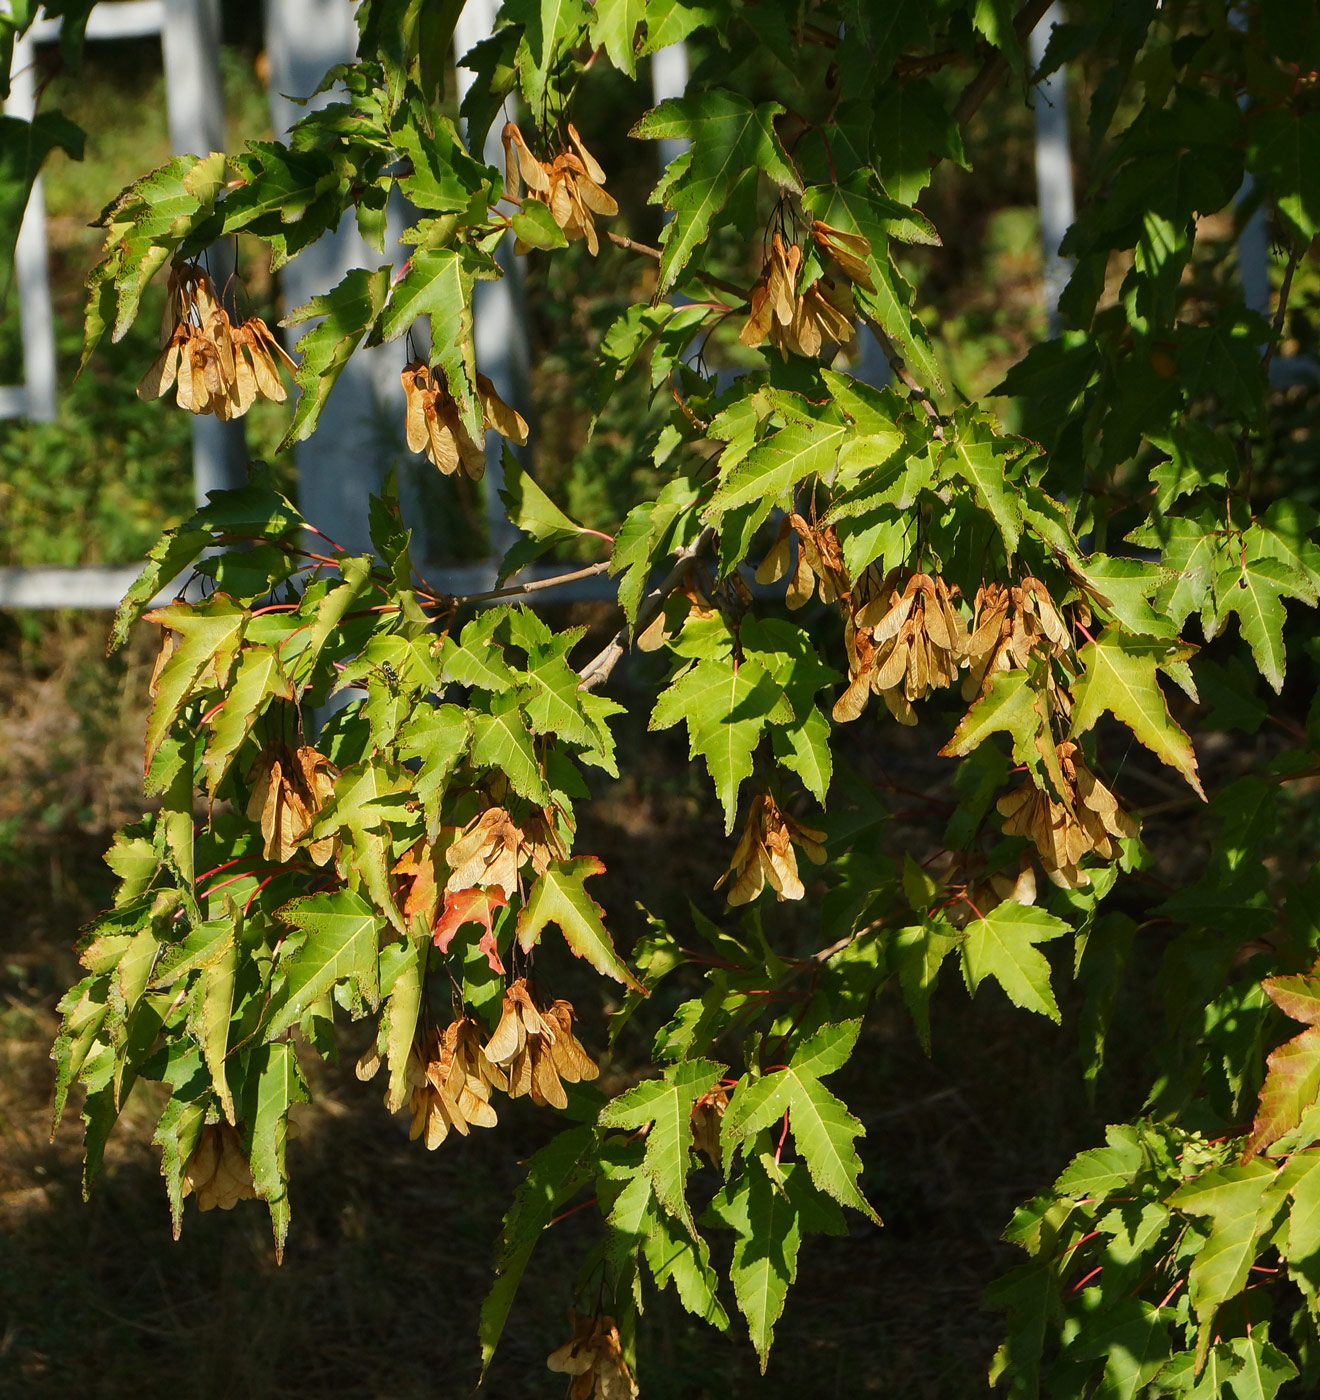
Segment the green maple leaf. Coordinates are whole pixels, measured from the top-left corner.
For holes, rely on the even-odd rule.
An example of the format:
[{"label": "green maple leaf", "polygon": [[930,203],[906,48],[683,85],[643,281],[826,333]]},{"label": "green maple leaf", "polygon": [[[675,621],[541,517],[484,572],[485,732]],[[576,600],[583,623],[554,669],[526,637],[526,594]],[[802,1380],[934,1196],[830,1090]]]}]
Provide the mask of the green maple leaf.
[{"label": "green maple leaf", "polygon": [[940,156],[966,165],[960,132],[932,83],[927,78],[903,83],[887,83],[875,105],[872,132],[878,158],[878,168],[886,191],[903,204],[912,205],[931,178],[931,156]]},{"label": "green maple leaf", "polygon": [[1168,1322],[1157,1305],[1135,1298],[1122,1298],[1088,1321],[1069,1353],[1080,1359],[1105,1360],[1104,1379],[1096,1394],[1108,1397],[1136,1397],[1168,1361],[1172,1353]]},{"label": "green maple leaf", "polygon": [[834,1201],[815,1192],[801,1163],[773,1166],[779,1180],[772,1180],[764,1161],[754,1159],[740,1178],[717,1194],[709,1209],[710,1216],[736,1233],[730,1275],[738,1305],[747,1321],[750,1336],[765,1373],[774,1332],[790,1287],[796,1279],[798,1254],[802,1238],[809,1230],[842,1235],[847,1232],[842,1214]]},{"label": "green maple leaf", "polygon": [[195,1047],[180,1038],[169,1043],[167,1064],[161,1078],[171,1086],[171,1095],[166,1102],[153,1134],[152,1143],[161,1149],[161,1172],[166,1182],[174,1239],[180,1239],[183,1219],[185,1171],[204,1126],[210,1095],[200,1057]]},{"label": "green maple leaf", "polygon": [[1231,1344],[1233,1355],[1238,1364],[1229,1381],[1234,1400],[1274,1400],[1282,1386],[1299,1375],[1298,1368],[1290,1358],[1268,1341],[1266,1324],[1252,1328],[1250,1335],[1234,1338]]},{"label": "green maple leaf", "polygon": [[727,1172],[731,1167],[735,1152],[750,1136],[778,1122],[787,1112],[797,1150],[804,1158],[815,1186],[841,1203],[856,1208],[879,1224],[879,1217],[861,1193],[857,1181],[863,1167],[853,1144],[866,1130],[820,1081],[843,1066],[851,1053],[861,1027],[860,1019],[822,1027],[802,1042],[786,1067],[739,1083],[725,1113],[721,1134]]},{"label": "green maple leaf", "polygon": [[89,274],[81,365],[85,364],[108,326],[114,341],[121,340],[136,317],[142,291],[187,235],[210,215],[225,177],[225,156],[217,152],[200,158],[184,154],[134,182],[105,209],[97,222],[108,230],[103,259]]},{"label": "green maple leaf", "polygon": [[528,1160],[526,1177],[517,1190],[503,1221],[495,1258],[496,1279],[482,1305],[478,1331],[481,1347],[483,1376],[494,1354],[519,1285],[537,1241],[558,1210],[594,1176],[594,1166],[585,1160],[594,1146],[596,1136],[593,1126],[566,1129]]},{"label": "green maple leaf", "polygon": [[1252,114],[1250,170],[1269,176],[1276,205],[1296,227],[1302,247],[1308,245],[1320,229],[1320,174],[1316,168],[1314,153],[1320,143],[1320,114],[1313,111],[1301,111],[1290,103],[1272,108],[1266,107]]},{"label": "green maple leaf", "polygon": [[647,17],[648,5],[646,0],[596,0],[589,24],[589,39],[594,48],[603,47],[614,66],[631,77],[636,77],[635,40],[638,27]]},{"label": "green maple leaf", "polygon": [[498,275],[493,261],[477,259],[471,252],[448,249],[418,249],[408,261],[406,272],[393,287],[368,344],[391,341],[405,334],[420,315],[430,316],[432,361],[443,369],[450,392],[458,405],[463,425],[474,442],[484,443],[484,422],[475,387],[476,367],[472,333],[471,291],[476,277],[492,278]]},{"label": "green maple leaf", "polygon": [[580,0],[506,0],[502,11],[511,21],[524,24],[524,33],[518,49],[518,67],[523,93],[532,112],[541,112],[548,82],[557,62],[575,47],[587,22],[589,12]]},{"label": "green maple leaf", "polygon": [[335,893],[304,896],[279,909],[279,918],[299,933],[286,940],[277,968],[283,975],[283,985],[272,1004],[264,1033],[267,1039],[273,1039],[298,1022],[311,1005],[342,983],[348,986],[356,1002],[374,1009],[379,1005],[378,958],[380,934],[386,922],[359,894],[343,889]]},{"label": "green maple leaf", "polygon": [[430,936],[428,929],[418,936],[408,936],[382,950],[379,962],[382,1004],[378,1045],[388,1067],[387,1112],[396,1113],[407,1102],[411,1087],[408,1081],[407,1070],[422,1002]]},{"label": "green maple leaf", "polygon": [[292,701],[294,697],[292,684],[284,673],[277,652],[267,646],[245,647],[240,656],[237,670],[220,706],[212,718],[212,731],[202,760],[211,794],[215,793],[224,779],[234,755],[270,702],[275,699]]},{"label": "green maple leaf", "polygon": [[1048,960],[1034,946],[1071,932],[1066,922],[1037,906],[1006,902],[966,926],[961,947],[962,964],[969,991],[974,993],[987,975],[996,979],[1015,1006],[1041,1013],[1058,1023],[1061,1017],[1050,983]]},{"label": "green maple leaf", "polygon": [[970,434],[961,433],[946,448],[942,461],[972,486],[977,504],[992,517],[999,529],[1007,556],[1011,560],[1017,549],[1023,526],[1022,504],[1016,493],[1008,490],[1007,472],[1008,462],[1000,444],[994,440],[978,440]]},{"label": "green maple leaf", "polygon": [[225,595],[214,594],[197,604],[179,603],[144,614],[146,620],[167,627],[180,635],[174,650],[158,677],[156,698],[147,724],[146,759],[148,768],[178,715],[181,707],[205,678],[202,688],[226,689],[230,672],[248,617],[246,610]]},{"label": "green maple leaf", "polygon": [[1137,739],[1165,763],[1179,770],[1199,796],[1205,796],[1197,774],[1196,756],[1187,734],[1173,721],[1157,679],[1157,670],[1185,661],[1191,649],[1165,641],[1127,635],[1119,624],[1112,624],[1082,648],[1078,658],[1084,672],[1074,688],[1073,737],[1086,733],[1106,710],[1130,728]]},{"label": "green maple leaf", "polygon": [[644,1081],[606,1105],[599,1120],[602,1127],[637,1129],[651,1123],[641,1168],[651,1180],[658,1202],[695,1237],[696,1227],[684,1192],[693,1152],[691,1117],[693,1105],[717,1083],[728,1067],[709,1060],[693,1059],[670,1066],[661,1078]]},{"label": "green maple leaf", "polygon": [[414,795],[423,802],[429,822],[438,817],[439,804],[450,779],[466,754],[471,736],[471,720],[466,710],[456,704],[424,705],[416,706],[400,732],[398,753],[401,760],[418,760],[420,764],[413,785]]},{"label": "green maple leaf", "polygon": [[47,155],[58,147],[74,160],[82,160],[85,133],[57,110],[36,115],[30,122],[16,116],[0,116],[0,227],[4,232],[0,239],[0,294],[8,296],[12,280],[14,247],[33,183]]},{"label": "green maple leaf", "polygon": [[537,943],[546,924],[552,922],[559,927],[571,951],[602,973],[637,991],[644,990],[615,951],[612,939],[603,922],[602,909],[584,889],[584,880],[605,871],[605,866],[598,858],[588,856],[566,861],[552,861],[538,878],[518,916],[517,931],[520,944],[527,953]]},{"label": "green maple leaf", "polygon": [[226,1072],[226,1059],[238,966],[239,948],[234,924],[225,920],[226,935],[219,941],[219,947],[210,954],[198,980],[188,1017],[188,1030],[199,1046],[218,1101],[228,1123],[236,1124],[236,1111]]},{"label": "green maple leaf", "polygon": [[754,105],[747,97],[717,88],[665,101],[644,116],[629,134],[638,139],[686,139],[691,147],[671,163],[651,198],[675,214],[664,230],[657,296],[665,293],[717,224],[731,221],[746,225],[754,215],[757,176],[762,170],[781,187],[800,194],[801,185],[774,130],[774,119],[785,110],[776,102]]},{"label": "green maple leaf", "polygon": [[1265,555],[1233,562],[1216,577],[1214,588],[1214,617],[1209,626],[1204,611],[1202,619],[1207,640],[1212,639],[1229,614],[1236,612],[1243,637],[1249,644],[1258,668],[1277,694],[1282,688],[1286,663],[1286,649],[1283,634],[1286,611],[1282,601],[1284,597],[1297,598],[1313,605],[1316,599],[1315,589],[1305,574],[1277,557]]},{"label": "green maple leaf", "polygon": [[[719,1279],[711,1265],[709,1246],[700,1234],[691,1235],[679,1221],[658,1207],[653,1180],[647,1172],[635,1170],[609,1208],[608,1221],[613,1234],[606,1257],[617,1267],[630,1268],[639,1246],[658,1288],[662,1289],[672,1282],[683,1306],[694,1315],[725,1331],[730,1321],[717,1295]],[[602,1176],[600,1186],[604,1194],[609,1177]]]},{"label": "green maple leaf", "polygon": [[939,971],[948,954],[958,947],[962,937],[944,918],[927,918],[920,925],[902,929],[897,933],[891,946],[891,957],[899,978],[904,1000],[917,1030],[919,1041],[929,1056],[931,1047],[929,1004],[935,988]]},{"label": "green maple leaf", "polygon": [[243,1116],[246,1127],[245,1144],[257,1192],[268,1205],[275,1239],[277,1263],[281,1261],[290,1215],[286,1161],[289,1107],[294,1103],[311,1101],[292,1044],[287,1041],[257,1045],[248,1054],[244,1074]]},{"label": "green maple leaf", "polygon": [[549,801],[549,789],[542,774],[526,719],[516,695],[492,696],[487,713],[472,712],[472,736],[471,757],[474,764],[497,768],[506,774],[513,788],[521,795],[539,804]]},{"label": "green maple leaf", "polygon": [[790,422],[761,441],[732,470],[715,491],[702,517],[709,522],[717,522],[728,511],[767,499],[773,502],[785,499],[795,485],[809,474],[824,475],[833,469],[840,448],[850,435],[850,426],[840,419],[836,421],[818,420],[804,423]]},{"label": "green maple leaf", "polygon": [[737,666],[733,661],[705,659],[697,662],[660,695],[650,720],[650,729],[663,730],[683,720],[688,728],[690,756],[703,755],[725,812],[726,834],[733,830],[739,786],[752,772],[752,755],[766,724],[791,724],[795,716],[788,698],[761,664],[749,659]]},{"label": "green maple leaf", "polygon": [[952,738],[939,752],[946,757],[964,757],[995,732],[1006,732],[1011,736],[1015,761],[1035,768],[1039,762],[1039,753],[1035,745],[1036,736],[1048,728],[1040,707],[1041,695],[1026,671],[1009,671],[996,674],[988,692],[975,703],[959,723]]},{"label": "green maple leaf", "polygon": [[301,391],[290,426],[279,446],[280,452],[311,435],[334,383],[385,305],[389,287],[389,266],[375,270],[352,268],[332,291],[315,297],[285,317],[280,324],[290,327],[318,317],[325,318],[299,338],[296,346],[302,357],[294,376]]},{"label": "green maple leaf", "polygon": [[1253,1262],[1265,1244],[1275,1218],[1286,1197],[1286,1185],[1277,1181],[1277,1169],[1258,1157],[1250,1162],[1211,1169],[1178,1189],[1168,1199],[1167,1205],[1188,1215],[1209,1216],[1210,1234],[1197,1253],[1189,1274],[1189,1291],[1197,1318],[1203,1322],[1211,1318],[1220,1305],[1241,1292]]}]

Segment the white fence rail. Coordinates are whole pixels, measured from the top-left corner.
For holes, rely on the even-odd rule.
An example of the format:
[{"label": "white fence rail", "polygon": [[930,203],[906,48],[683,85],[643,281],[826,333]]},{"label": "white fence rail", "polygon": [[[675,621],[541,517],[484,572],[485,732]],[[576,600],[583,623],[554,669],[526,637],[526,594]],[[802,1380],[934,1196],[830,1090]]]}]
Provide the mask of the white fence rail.
[{"label": "white fence rail", "polygon": [[[364,548],[367,495],[380,484],[373,428],[383,396],[397,397],[397,355],[381,350],[355,355],[335,387],[315,436],[297,449],[302,505],[309,520],[348,548]],[[176,153],[225,149],[219,58],[220,0],[121,0],[93,8],[86,33],[91,42],[160,34],[164,58],[171,144]],[[350,9],[342,0],[267,0],[266,16],[273,126],[282,134],[302,110],[281,96],[310,94],[330,64],[352,60],[354,40]],[[24,350],[24,385],[0,387],[0,417],[21,415],[49,421],[56,413],[55,353],[48,281],[44,201],[39,177],[24,220],[16,260]],[[518,261],[507,242],[500,255],[507,277],[479,287],[474,322],[478,361],[506,399],[528,414],[530,376]],[[1037,98],[1037,168],[1047,307],[1052,313],[1067,272],[1057,245],[1072,216],[1072,180],[1062,74],[1057,74]],[[0,608],[113,608],[138,571],[128,568],[0,568]],[[285,300],[294,306],[335,285],[349,268],[374,259],[347,219],[338,234],[322,238],[282,272]],[[195,491],[199,503],[209,490],[242,484],[246,460],[241,424],[198,418],[193,433]],[[9,113],[31,117],[35,96],[35,46],[58,39],[59,20],[40,19],[16,46]],[[682,94],[688,78],[686,49],[678,44],[653,55],[651,67],[655,101]],[[462,568],[427,568],[431,584],[461,595],[491,587],[497,566],[495,559]],[[455,49],[461,54],[492,31],[498,0],[469,0],[460,17]],[[492,546],[501,554],[513,532],[494,493],[500,480],[498,450],[491,450],[486,481]],[[608,583],[589,578],[556,596],[606,596]],[[1054,5],[1032,38],[1037,60],[1058,12]],[[487,141],[486,159],[502,164],[497,122]],[[216,274],[226,278],[228,249],[217,247],[209,254]],[[473,76],[460,68],[458,82],[463,92]],[[678,151],[662,148],[660,158],[666,164]]]}]

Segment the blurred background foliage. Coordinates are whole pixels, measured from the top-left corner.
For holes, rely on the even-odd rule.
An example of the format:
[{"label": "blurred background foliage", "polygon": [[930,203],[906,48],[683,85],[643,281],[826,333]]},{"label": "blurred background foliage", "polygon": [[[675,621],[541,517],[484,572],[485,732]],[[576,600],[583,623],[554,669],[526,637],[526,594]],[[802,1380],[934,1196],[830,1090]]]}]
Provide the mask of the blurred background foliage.
[{"label": "blurred background foliage", "polygon": [[[144,1095],[89,1206],[79,1199],[79,1128],[74,1117],[47,1143],[55,995],[72,980],[74,931],[108,899],[110,875],[99,859],[113,829],[140,811],[140,740],[151,659],[145,638],[106,662],[107,614],[0,615],[0,1397],[466,1396],[476,1381],[475,1308],[489,1281],[489,1246],[524,1159],[555,1126],[521,1103],[498,1133],[425,1154],[347,1069],[361,1047],[348,1043],[334,1082],[320,1086],[298,1142],[293,1230],[285,1266],[276,1271],[261,1208],[188,1219],[182,1243],[171,1243]],[[868,1027],[879,1072],[837,1086],[869,1128],[867,1189],[890,1224],[847,1240],[810,1240],[767,1378],[758,1378],[751,1351],[696,1325],[664,1294],[651,1305],[641,1369],[648,1397],[883,1395],[952,1400],[979,1393],[1000,1323],[978,1309],[981,1290],[1011,1259],[993,1227],[1110,1119],[1136,1111],[1147,1075],[1121,1024],[1094,1102],[1080,1096],[1075,1028],[1026,1023],[1005,1004],[946,986],[937,997],[934,1058],[923,1057],[899,1012]],[[45,172],[61,371],[60,417],[54,424],[0,423],[0,564],[130,563],[192,507],[189,419],[168,404],[139,402],[132,388],[155,352],[151,310],[119,346],[104,345],[75,382],[84,278],[101,236],[89,223],[126,181],[169,156],[158,44],[93,44],[76,78],[43,50],[47,96],[90,133],[83,164],[55,155]],[[942,164],[921,202],[944,246],[906,249],[903,261],[942,356],[951,398],[983,396],[1045,331],[1029,108],[1021,91],[1001,85],[967,131],[972,173]],[[597,344],[621,309],[648,291],[651,264],[608,245],[594,261],[581,244],[527,264],[536,477],[582,523],[607,532],[662,479],[648,446],[673,405],[636,379],[620,389],[590,437]],[[645,737],[643,714],[621,742],[640,758],[621,782],[602,786],[581,841],[608,862],[601,896],[623,948],[646,930],[638,904],[681,921],[687,892],[710,890],[726,855],[702,783],[672,735]],[[583,86],[574,115],[622,207],[618,230],[654,243],[660,214],[644,200],[656,174],[654,148],[626,137],[643,101],[611,71]],[[565,1331],[557,1312],[582,1245],[565,1221],[537,1252],[541,1305],[523,1309],[482,1393],[496,1400],[563,1394],[542,1361]],[[896,849],[913,811],[938,813],[947,775],[924,736],[879,725],[858,729],[852,765],[892,795]],[[480,500],[404,453],[401,403],[379,426],[380,450],[419,486],[430,559],[469,558],[484,548]],[[270,135],[258,7],[227,0],[223,67],[231,147]],[[1276,390],[1273,440],[1262,445],[1275,491],[1317,501],[1317,393],[1297,385]],[[1295,278],[1283,352],[1317,354],[1320,272],[1305,262]],[[1199,239],[1190,292],[1213,299],[1235,256],[1232,217],[1225,215]],[[243,244],[238,255],[245,298],[272,321],[287,310],[261,249]],[[1069,68],[1079,198],[1092,164],[1079,114],[1101,74]],[[245,421],[253,457],[272,458],[288,409],[259,403]],[[1300,858],[1320,834],[1320,799],[1298,788],[1290,831]],[[758,95],[791,101],[792,76],[768,61],[746,77]],[[0,380],[17,376],[20,343],[12,302],[0,320]],[[722,275],[750,284],[761,249],[724,242]],[[732,320],[704,348],[710,366],[735,368],[743,355]],[[1304,716],[1314,671],[1292,667],[1280,714]],[[1153,774],[1153,822],[1185,823],[1186,812]],[[557,609],[552,620],[614,626],[606,608]],[[1202,691],[1242,704],[1231,662]],[[621,1077],[642,1046],[623,1043],[612,1072]],[[275,461],[278,482],[296,494],[292,461]],[[968,75],[953,64],[936,77],[955,91]],[[1229,740],[1202,760],[1232,766]],[[599,1046],[599,1018],[583,1034]]]}]

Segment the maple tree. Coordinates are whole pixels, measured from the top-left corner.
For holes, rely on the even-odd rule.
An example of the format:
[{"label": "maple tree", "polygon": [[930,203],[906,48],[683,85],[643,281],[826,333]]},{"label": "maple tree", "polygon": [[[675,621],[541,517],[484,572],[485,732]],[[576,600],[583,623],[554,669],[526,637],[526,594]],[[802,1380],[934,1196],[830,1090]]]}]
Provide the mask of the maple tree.
[{"label": "maple tree", "polygon": [[[339,99],[241,153],[182,156],[136,181],[104,212],[105,254],[89,277],[85,353],[131,326],[150,278],[171,265],[162,348],[138,392],[226,418],[298,386],[285,444],[305,439],[356,348],[412,337],[398,405],[408,444],[446,473],[482,474],[487,427],[521,443],[530,430],[476,368],[470,303],[506,234],[548,265],[574,240],[595,256],[650,259],[654,279],[598,346],[597,408],[634,377],[675,405],[650,449],[667,482],[619,521],[607,556],[624,622],[602,650],[583,656],[583,628],[553,629],[517,582],[475,600],[434,593],[415,573],[408,529],[389,490],[371,506],[371,555],[317,540],[260,469],[162,539],[117,614],[112,645],[142,621],[162,631],[145,746],[150,814],[115,839],[116,901],[79,944],[85,975],[61,1001],[56,1117],[80,1087],[89,1187],[116,1119],[142,1079],[169,1088],[155,1136],[177,1233],[191,1193],[202,1210],[259,1196],[283,1251],[290,1219],[289,1108],[308,1098],[305,1057],[331,1051],[337,1019],[372,1018],[377,1036],[358,1066],[431,1149],[497,1123],[506,1094],[572,1121],[535,1155],[505,1219],[479,1341],[489,1362],[539,1237],[565,1206],[594,1192],[600,1241],[584,1260],[569,1340],[548,1359],[576,1397],[637,1395],[634,1338],[648,1289],[672,1286],[689,1312],[727,1330],[735,1302],[764,1367],[806,1235],[880,1226],[862,1183],[864,1126],[825,1082],[864,1052],[863,1024],[880,999],[900,997],[927,1047],[934,990],[956,962],[969,995],[993,982],[1016,1008],[1060,1021],[1060,986],[1075,978],[1087,1080],[1096,1078],[1134,940],[1159,940],[1166,1023],[1152,1038],[1150,1098],[1017,1213],[1005,1234],[1028,1258],[990,1290],[1008,1322],[990,1377],[1012,1395],[1267,1397],[1320,1377],[1320,884],[1266,861],[1320,763],[1320,708],[1253,767],[1203,780],[1191,727],[1255,731],[1269,711],[1254,682],[1282,691],[1296,619],[1320,600],[1319,519],[1277,468],[1280,398],[1271,389],[1293,283],[1320,225],[1320,17],[1294,4],[1086,5],[1053,32],[1043,71],[1082,56],[1107,66],[1090,99],[1091,187],[1063,248],[1075,260],[1056,335],[1032,347],[991,396],[1019,427],[950,391],[900,262],[903,245],[940,246],[918,202],[938,162],[966,163],[962,132],[994,84],[1029,82],[1024,42],[1045,4],[739,0],[505,0],[496,32],[463,60],[478,75],[456,124],[442,101],[456,8],[422,0],[363,0],[359,60],[331,74]],[[618,776],[609,677],[633,645],[668,660],[649,728],[679,727],[707,772],[729,842],[722,923],[701,912],[622,951],[586,883],[604,867],[575,841],[586,768]],[[621,208],[570,114],[598,64],[635,80],[641,58],[703,33],[718,47],[686,91],[637,118],[635,139],[685,141],[650,195],[668,214],[656,249],[610,228]],[[349,216],[383,254],[384,204],[396,189],[418,213],[403,266],[356,270],[283,321],[311,326],[291,361],[263,322],[233,316],[198,261],[219,237],[263,239],[276,268]],[[882,797],[846,759],[858,727],[897,723],[934,733],[958,800],[923,850],[888,842]],[[1199,868],[1162,881],[1122,768],[1134,744],[1206,808],[1214,837]],[[1206,220],[1228,207],[1250,174],[1286,264],[1272,322],[1249,310]],[[504,498],[522,534],[503,571],[590,536],[506,453]],[[654,1004],[649,1071],[609,1098],[594,1049],[639,1035]],[[616,1007],[610,1025],[553,993],[567,954],[599,973]],[[69,132],[41,117],[12,164],[20,184]],[[726,385],[688,347],[700,336],[756,357]],[[873,334],[892,369],[887,388],[861,382],[849,347]],[[503,106],[504,172],[475,155]],[[175,578],[203,586],[152,606]],[[0,38],[31,21],[17,6]]]}]

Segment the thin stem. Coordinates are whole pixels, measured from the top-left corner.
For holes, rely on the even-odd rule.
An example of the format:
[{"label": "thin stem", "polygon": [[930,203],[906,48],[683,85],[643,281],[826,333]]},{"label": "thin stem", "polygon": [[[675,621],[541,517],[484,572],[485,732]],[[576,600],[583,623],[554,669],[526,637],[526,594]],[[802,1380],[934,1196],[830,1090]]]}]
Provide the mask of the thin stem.
[{"label": "thin stem", "polygon": [[565,574],[513,584],[479,593],[445,598],[446,605],[459,606],[488,601],[535,592],[552,588],[585,578],[598,576],[608,571],[611,561],[605,560]]},{"label": "thin stem", "polygon": [[[680,551],[670,571],[661,583],[643,602],[637,613],[636,630],[639,636],[660,613],[668,596],[683,582],[697,558],[715,538],[716,532],[713,526],[707,525],[693,543]],[[627,648],[629,626],[625,623],[598,654],[591,659],[579,673],[579,688],[585,690],[594,689],[608,678]]]},{"label": "thin stem", "polygon": [[1278,307],[1273,321],[1271,338],[1262,360],[1263,368],[1267,371],[1281,339],[1294,274],[1300,260],[1300,248],[1296,242],[1291,251],[1279,295]]},{"label": "thin stem", "polygon": [[661,260],[663,254],[660,250],[623,235],[608,231],[607,236],[612,243],[626,250],[633,251],[648,257],[657,262]]},{"label": "thin stem", "polygon": [[[1000,51],[994,50],[963,92],[953,114],[956,123],[960,128],[964,128],[1007,69],[1007,60]],[[1049,8],[1051,0],[1028,0],[1014,19],[1013,26],[1020,43],[1025,43],[1026,39]]]}]

